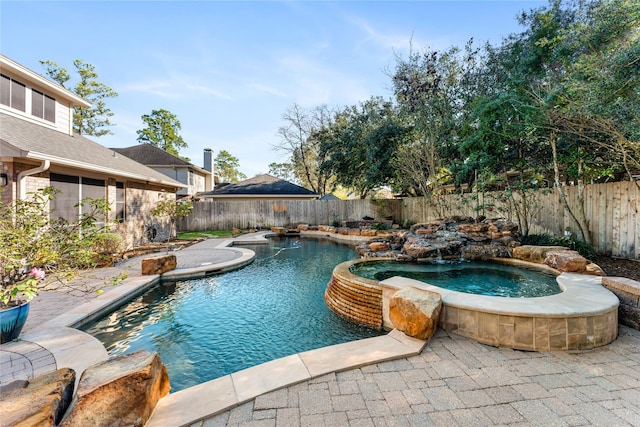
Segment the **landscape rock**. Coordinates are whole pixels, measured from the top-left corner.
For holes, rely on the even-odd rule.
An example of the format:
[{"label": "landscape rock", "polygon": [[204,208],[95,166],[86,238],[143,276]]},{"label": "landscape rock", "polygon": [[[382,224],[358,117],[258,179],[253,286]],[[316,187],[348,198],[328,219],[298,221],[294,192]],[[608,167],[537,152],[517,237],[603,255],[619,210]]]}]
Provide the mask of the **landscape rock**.
[{"label": "landscape rock", "polygon": [[142,274],[145,275],[162,274],[168,271],[174,270],[177,265],[177,260],[175,254],[168,254],[150,258],[146,258],[142,260]]},{"label": "landscape rock", "polygon": [[572,272],[581,273],[585,272],[587,263],[588,261],[576,251],[566,250],[554,251],[547,252],[547,255],[544,261],[545,264],[562,272]]},{"label": "landscape rock", "polygon": [[390,299],[389,306],[389,318],[394,327],[409,336],[424,340],[428,340],[435,332],[439,320],[442,304],[441,296],[437,293],[412,287],[406,287],[395,293]]},{"label": "landscape rock", "polygon": [[462,257],[467,252],[471,258],[511,257],[512,248],[519,246],[517,231],[517,225],[507,220],[500,219],[492,220],[478,220],[468,217],[451,217],[412,225],[409,230],[387,230],[378,232],[376,242],[386,241],[390,247],[381,244],[369,245],[375,240],[359,245],[356,249],[360,256],[369,258],[378,257],[389,257],[404,261]]},{"label": "landscape rock", "polygon": [[598,265],[594,263],[588,263],[585,269],[585,273],[588,274],[598,276],[604,276],[606,275],[603,269]]},{"label": "landscape rock", "polygon": [[1,416],[0,425],[5,426],[51,426],[58,425],[72,399],[76,375],[74,370],[69,368],[62,368],[27,381],[21,380],[15,381],[0,388],[0,412]]},{"label": "landscape rock", "polygon": [[418,237],[408,237],[403,247],[403,252],[407,255],[415,259],[434,258],[438,258],[455,255],[459,255],[464,244],[462,240],[426,239]]},{"label": "landscape rock", "polygon": [[170,385],[166,368],[156,353],[151,353],[143,350],[95,364],[84,371],[80,379],[77,392],[68,411],[60,426],[65,427],[76,426],[80,427],[89,426],[95,427],[108,426],[142,426],[147,422],[159,399],[169,393]]},{"label": "landscape rock", "polygon": [[386,242],[373,242],[369,244],[369,249],[375,252],[385,251],[389,250],[390,246],[390,244]]},{"label": "landscape rock", "polygon": [[555,251],[559,251],[568,250],[568,248],[561,246],[546,246],[526,245],[522,245],[517,247],[513,249],[513,258],[531,262],[536,263],[544,263],[548,252]]},{"label": "landscape rock", "polygon": [[503,258],[511,258],[511,253],[510,249],[506,246],[502,245],[491,244],[489,245],[472,245],[465,247],[461,255],[462,257],[470,259],[480,259]]}]

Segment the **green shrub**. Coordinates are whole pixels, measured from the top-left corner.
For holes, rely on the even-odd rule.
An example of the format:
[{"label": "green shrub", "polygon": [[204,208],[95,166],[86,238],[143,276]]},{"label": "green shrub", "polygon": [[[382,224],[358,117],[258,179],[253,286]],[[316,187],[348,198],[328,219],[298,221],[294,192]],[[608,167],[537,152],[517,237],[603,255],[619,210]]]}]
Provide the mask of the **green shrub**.
[{"label": "green shrub", "polygon": [[103,233],[95,236],[94,245],[94,249],[98,254],[105,255],[111,255],[116,254],[122,252],[123,248],[123,239],[121,235],[116,233]]},{"label": "green shrub", "polygon": [[98,220],[105,217],[109,209],[105,199],[83,199],[84,212],[76,221],[70,222],[61,219],[51,220],[50,202],[56,197],[58,191],[50,187],[28,194],[27,198],[8,203],[0,202],[0,241],[2,245],[0,252],[0,306],[12,306],[22,301],[28,301],[35,297],[38,291],[53,281],[68,281],[76,275],[80,269],[95,266],[97,254],[95,248],[95,243],[104,233],[104,228]]}]

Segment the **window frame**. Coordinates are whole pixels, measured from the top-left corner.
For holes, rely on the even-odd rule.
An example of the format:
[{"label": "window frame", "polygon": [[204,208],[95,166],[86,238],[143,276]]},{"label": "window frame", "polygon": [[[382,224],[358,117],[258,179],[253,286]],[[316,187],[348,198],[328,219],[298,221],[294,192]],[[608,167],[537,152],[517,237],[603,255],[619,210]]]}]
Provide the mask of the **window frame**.
[{"label": "window frame", "polygon": [[[14,79],[11,77],[4,74],[0,74],[0,79],[2,83],[0,83],[0,91],[2,94],[0,97],[0,104],[4,105],[22,112],[26,113],[27,96],[26,91],[27,86],[23,83]],[[8,90],[8,96],[7,93],[7,88]]]}]

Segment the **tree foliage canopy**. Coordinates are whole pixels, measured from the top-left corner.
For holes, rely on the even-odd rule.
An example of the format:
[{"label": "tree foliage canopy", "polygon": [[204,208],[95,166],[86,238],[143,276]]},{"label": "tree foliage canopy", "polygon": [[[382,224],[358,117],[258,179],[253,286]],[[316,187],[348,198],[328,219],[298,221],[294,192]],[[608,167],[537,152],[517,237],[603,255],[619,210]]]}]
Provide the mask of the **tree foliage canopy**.
[{"label": "tree foliage canopy", "polygon": [[[462,49],[455,46],[442,50],[410,51],[407,57],[398,57],[389,74],[395,98],[389,102],[378,97],[331,112],[324,106],[306,112],[296,105],[284,115],[286,125],[281,129],[282,147],[289,154],[297,175],[311,187],[311,176],[322,177],[322,182],[345,186],[366,197],[375,187],[387,186],[399,193],[430,196],[441,194],[443,184],[464,185],[469,188],[500,186],[514,192],[552,184],[564,200],[562,186],[625,179],[633,180],[640,172],[640,10],[637,0],[551,0],[547,5],[522,12],[518,20],[524,30],[508,35],[499,44],[476,47],[471,39]],[[579,211],[572,213],[585,241],[589,239],[588,225]]]},{"label": "tree foliage canopy", "polygon": [[[175,156],[180,157],[179,150],[189,146],[179,133],[181,129],[181,124],[176,115],[163,108],[158,110],[152,110],[151,114],[143,115],[142,119],[146,126],[144,129],[137,131],[138,137],[137,139],[139,143],[149,143]],[[188,161],[190,159],[183,158]]]},{"label": "tree foliage canopy", "polygon": [[[77,58],[72,62],[78,74],[79,80],[71,90],[78,95],[91,103],[92,107],[75,107],[73,117],[73,131],[80,134],[98,137],[104,135],[113,133],[107,127],[112,125],[109,118],[114,115],[106,105],[105,99],[118,96],[116,92],[105,84],[98,81],[98,75],[93,65],[84,62]],[[64,87],[71,77],[67,70],[51,60],[40,60],[45,70],[46,75]]]},{"label": "tree foliage canopy", "polygon": [[226,150],[220,150],[214,161],[215,170],[218,174],[222,182],[229,183],[235,183],[247,178],[247,176],[239,170],[240,163],[238,158],[234,156]]}]

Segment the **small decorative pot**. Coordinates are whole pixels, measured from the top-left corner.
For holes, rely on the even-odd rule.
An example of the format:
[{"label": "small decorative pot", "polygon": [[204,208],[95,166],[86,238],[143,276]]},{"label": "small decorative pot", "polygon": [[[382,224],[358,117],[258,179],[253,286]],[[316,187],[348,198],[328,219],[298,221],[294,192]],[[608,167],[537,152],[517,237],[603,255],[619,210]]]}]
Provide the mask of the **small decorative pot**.
[{"label": "small decorative pot", "polygon": [[29,311],[30,303],[26,302],[21,305],[6,309],[0,310],[0,330],[1,334],[0,339],[0,343],[4,343],[9,342],[17,338],[20,334],[24,325],[26,322]]}]

